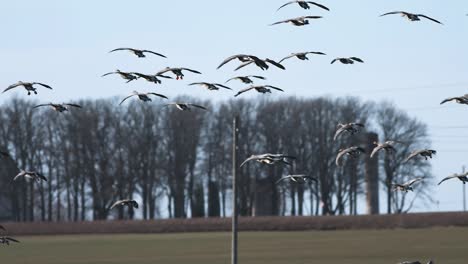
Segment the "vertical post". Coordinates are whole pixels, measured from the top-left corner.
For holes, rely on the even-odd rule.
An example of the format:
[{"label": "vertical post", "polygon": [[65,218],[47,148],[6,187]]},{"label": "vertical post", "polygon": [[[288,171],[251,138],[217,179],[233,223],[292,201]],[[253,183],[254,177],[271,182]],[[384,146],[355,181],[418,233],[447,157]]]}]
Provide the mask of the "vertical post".
[{"label": "vertical post", "polygon": [[238,123],[238,116],[235,116],[233,122],[233,130],[232,163],[232,190],[233,194],[232,201],[232,241],[231,264],[237,264],[238,254],[238,220],[237,185],[237,151],[238,129],[237,127]]},{"label": "vertical post", "polygon": [[[463,192],[463,210],[465,213],[466,209],[466,188],[465,184],[462,184]],[[462,174],[466,173],[465,172],[465,166],[463,166],[462,169]]]}]

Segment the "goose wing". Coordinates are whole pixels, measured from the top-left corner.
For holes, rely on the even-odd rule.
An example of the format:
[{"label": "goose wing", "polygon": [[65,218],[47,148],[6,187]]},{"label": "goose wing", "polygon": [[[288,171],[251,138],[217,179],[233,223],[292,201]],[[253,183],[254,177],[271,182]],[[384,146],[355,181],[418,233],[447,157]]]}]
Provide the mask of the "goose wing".
[{"label": "goose wing", "polygon": [[365,62],[361,59],[357,57],[350,57],[350,59],[357,62],[363,63]]},{"label": "goose wing", "polygon": [[291,4],[297,3],[299,1],[291,1],[289,2],[288,2],[279,7],[277,10],[278,11],[283,8]]},{"label": "goose wing", "polygon": [[255,78],[263,80],[266,80],[266,78],[262,76],[252,75],[246,76],[249,78]]},{"label": "goose wing", "polygon": [[239,70],[240,69],[253,63],[253,61],[248,61],[246,62],[245,62],[236,68],[235,67],[235,71]]},{"label": "goose wing", "polygon": [[46,177],[40,173],[36,173],[37,177],[38,177],[42,180],[44,181],[48,181]]},{"label": "goose wing", "polygon": [[281,64],[273,60],[267,58],[266,60],[265,58],[265,62],[269,63],[283,70],[287,69]]},{"label": "goose wing", "polygon": [[340,127],[335,133],[334,137],[334,141],[336,141],[336,140],[346,129],[344,127]]},{"label": "goose wing", "polygon": [[147,95],[152,95],[157,96],[161,98],[167,99],[169,98],[164,95],[152,92],[148,92],[150,93],[147,93]]},{"label": "goose wing", "polygon": [[394,12],[390,12],[380,15],[380,17],[390,15],[399,14],[406,15],[409,13],[402,11],[392,11]]},{"label": "goose wing", "polygon": [[371,153],[370,157],[373,158],[374,155],[384,147],[381,145],[377,145],[379,146],[375,147]]},{"label": "goose wing", "polygon": [[417,16],[425,18],[439,24],[443,25],[444,24],[439,21],[435,19],[428,16],[422,14],[418,14]]},{"label": "goose wing", "polygon": [[118,48],[114,49],[108,52],[111,53],[117,51],[124,51],[122,50],[131,51],[135,51],[135,49],[131,48]]},{"label": "goose wing", "polygon": [[340,58],[336,58],[332,60],[330,64],[334,64],[336,61],[340,60]]},{"label": "goose wing", "polygon": [[240,166],[241,167],[245,164],[250,161],[259,159],[261,156],[259,155],[252,155],[252,156],[243,161]]},{"label": "goose wing", "polygon": [[168,67],[156,73],[156,76],[159,76],[167,72],[171,72],[174,68],[172,68]]},{"label": "goose wing", "polygon": [[444,100],[440,103],[441,105],[451,101],[453,101],[461,98],[459,97],[450,97],[452,98],[448,98]]},{"label": "goose wing", "polygon": [[288,19],[286,20],[280,21],[270,24],[270,26],[272,26],[284,23],[288,23],[292,21],[292,20],[296,20],[294,19]]},{"label": "goose wing", "polygon": [[82,108],[82,106],[77,104],[69,103],[63,105],[75,107],[78,108]]},{"label": "goose wing", "polygon": [[280,89],[280,88],[269,85],[267,85],[263,86],[269,88],[284,92],[284,90]]},{"label": "goose wing", "polygon": [[345,150],[340,151],[337,156],[335,162],[337,166],[341,166],[342,164],[341,165],[340,161],[343,155],[347,154],[350,150],[349,149],[345,149]]},{"label": "goose wing", "polygon": [[150,50],[140,50],[142,51],[140,52],[153,54],[164,58],[168,58],[164,55]]},{"label": "goose wing", "polygon": [[291,177],[289,176],[284,176],[282,177],[278,180],[274,183],[277,184]]},{"label": "goose wing", "polygon": [[123,99],[119,104],[120,105],[125,101],[130,98],[139,94],[132,94],[128,96]]},{"label": "goose wing", "polygon": [[215,86],[230,90],[233,90],[231,88],[221,84],[217,83],[213,83],[214,86],[215,84]]},{"label": "goose wing", "polygon": [[201,72],[187,68],[181,68],[179,69],[187,71],[198,74],[203,74]]},{"label": "goose wing", "polygon": [[24,177],[26,174],[26,172],[22,170],[21,172],[16,175],[13,179],[13,181],[15,181],[21,177]]},{"label": "goose wing", "polygon": [[234,77],[229,79],[224,83],[227,83],[233,80],[236,80],[241,78],[239,77]]},{"label": "goose wing", "polygon": [[425,151],[423,150],[417,150],[419,151],[415,151],[410,154],[404,161],[405,162],[407,162],[415,157],[419,155],[423,152]]},{"label": "goose wing", "polygon": [[226,64],[231,61],[235,59],[241,58],[250,57],[249,55],[239,54],[238,55],[234,55],[229,57],[222,61],[220,65],[216,68],[219,69]]},{"label": "goose wing", "polygon": [[109,72],[107,73],[102,75],[101,77],[103,77],[114,74],[117,74],[117,72]]},{"label": "goose wing", "polygon": [[21,242],[11,237],[5,237],[6,240],[17,243],[19,243]]},{"label": "goose wing", "polygon": [[46,88],[51,89],[52,89],[52,87],[46,84],[37,82],[33,82],[32,85],[39,85]]},{"label": "goose wing", "polygon": [[455,175],[457,174],[450,176],[446,177],[439,182],[438,185],[440,185],[444,182],[448,180],[455,179],[453,178],[458,178],[459,176],[460,175]]},{"label": "goose wing", "polygon": [[234,96],[236,97],[242,94],[243,93],[244,93],[251,90],[255,88],[256,87],[252,86],[241,90],[235,95]]},{"label": "goose wing", "polygon": [[3,92],[3,93],[7,91],[23,85],[23,84],[18,82],[18,83],[13,84],[7,87]]},{"label": "goose wing", "polygon": [[423,178],[422,177],[418,177],[418,178],[413,179],[403,184],[403,185],[408,187],[418,182],[423,180]]},{"label": "goose wing", "polygon": [[315,2],[309,1],[306,2],[309,4],[311,4],[316,6],[325,10],[329,11],[331,10],[327,7],[321,4]]},{"label": "goose wing", "polygon": [[294,53],[290,54],[290,55],[283,58],[279,61],[279,63],[283,62],[283,61],[297,56],[298,55],[305,54],[303,53]]},{"label": "goose wing", "polygon": [[126,200],[119,200],[117,201],[113,204],[112,205],[110,208],[111,211],[114,207],[115,207],[120,205],[126,202]]},{"label": "goose wing", "polygon": [[46,104],[40,104],[33,107],[33,109],[36,108],[40,107],[49,106],[52,104],[50,103]]}]

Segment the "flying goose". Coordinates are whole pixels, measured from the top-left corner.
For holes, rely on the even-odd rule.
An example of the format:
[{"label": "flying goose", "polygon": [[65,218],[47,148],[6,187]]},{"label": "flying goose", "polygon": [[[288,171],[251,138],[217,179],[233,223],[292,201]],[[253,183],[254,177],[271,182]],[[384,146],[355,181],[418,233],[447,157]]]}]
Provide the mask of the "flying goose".
[{"label": "flying goose", "polygon": [[397,183],[393,183],[392,186],[393,190],[396,191],[405,191],[403,192],[413,191],[413,189],[412,185],[413,185],[418,182],[422,181],[423,179],[422,177],[418,177],[418,178],[413,179],[405,183],[401,184]]},{"label": "flying goose", "polygon": [[156,84],[160,84],[162,83],[160,79],[158,77],[169,79],[172,79],[172,77],[163,75],[149,75],[136,72],[131,72],[130,74],[137,76],[137,78],[142,78],[149,82],[151,82]]},{"label": "flying goose", "polygon": [[456,178],[462,182],[464,184],[466,184],[468,181],[468,171],[467,173],[459,174],[454,174],[451,176],[446,177],[439,182],[438,185],[439,185],[448,180],[454,179]]},{"label": "flying goose", "polygon": [[117,74],[124,79],[127,80],[127,83],[138,79],[138,77],[133,75],[132,73],[128,72],[123,72],[117,69],[115,72],[110,72],[102,75],[101,77],[103,77],[114,74]]},{"label": "flying goose", "polygon": [[309,54],[322,55],[326,55],[325,53],[321,52],[301,52],[299,53],[293,53],[286,57],[280,60],[279,63],[283,62],[285,60],[295,57],[301,60],[308,60],[310,59],[306,56]]},{"label": "flying goose", "polygon": [[236,97],[246,92],[251,90],[255,90],[260,93],[264,94],[267,93],[271,93],[271,89],[272,89],[284,92],[285,91],[281,89],[270,85],[260,85],[258,86],[251,86],[242,90],[241,90],[234,96]]},{"label": "flying goose", "polygon": [[216,83],[199,82],[195,82],[195,83],[188,84],[191,86],[195,85],[199,85],[204,87],[208,89],[209,90],[219,90],[220,88],[229,89],[227,90],[232,90],[232,89],[224,85]]},{"label": "flying goose", "polygon": [[437,153],[435,150],[428,149],[424,149],[422,150],[418,150],[413,152],[406,158],[404,162],[407,162],[412,159],[419,155],[425,158],[425,160],[427,160]]},{"label": "flying goose", "polygon": [[66,111],[70,111],[68,107],[72,106],[70,107],[82,108],[81,106],[77,104],[67,103],[59,104],[49,103],[47,104],[40,104],[33,107],[34,108],[42,107],[46,106],[50,106],[53,110],[61,113]]},{"label": "flying goose", "polygon": [[117,206],[127,206],[131,207],[136,208],[138,209],[139,205],[138,204],[135,200],[125,199],[117,201],[110,207],[110,210]]},{"label": "flying goose", "polygon": [[13,89],[17,87],[22,86],[27,90],[29,96],[30,95],[32,91],[35,94],[37,94],[37,88],[33,87],[35,85],[39,85],[46,88],[51,89],[53,88],[43,83],[35,82],[24,82],[20,81],[7,87],[3,92],[3,93],[9,90]]},{"label": "flying goose", "polygon": [[292,182],[299,183],[304,183],[308,180],[312,181],[317,182],[317,179],[310,176],[304,175],[305,174],[301,174],[297,175],[288,175],[283,177],[279,179],[276,183],[277,184],[283,181],[288,179]]},{"label": "flying goose", "polygon": [[187,71],[198,74],[201,74],[201,72],[187,68],[182,68],[184,67],[178,68],[174,68],[166,67],[166,68],[156,73],[156,75],[160,75],[165,73],[168,72],[172,72],[175,76],[176,74],[176,80],[182,80],[184,76],[185,75],[181,72],[183,71]]},{"label": "flying goose", "polygon": [[191,111],[191,107],[194,107],[208,111],[208,109],[206,107],[195,104],[189,103],[172,103],[162,106],[165,107],[173,105],[177,107],[177,109],[178,109],[182,111]]},{"label": "flying goose", "polygon": [[263,60],[257,58],[253,60],[245,62],[236,68],[235,67],[235,71],[236,71],[247,66],[252,64],[253,63],[258,67],[263,70],[268,70],[269,68],[269,64],[276,66],[276,67],[281,69],[284,70],[286,69],[283,65],[271,59],[265,58],[267,59]]},{"label": "flying goose", "polygon": [[288,165],[292,165],[287,161],[290,159],[294,160],[297,158],[296,157],[288,155],[282,154],[274,154],[266,153],[268,154],[252,155],[243,162],[240,166],[241,167],[248,162],[253,160],[263,164],[272,165],[278,163],[282,163]]},{"label": "flying goose", "polygon": [[304,26],[310,24],[309,21],[309,19],[318,19],[323,18],[320,16],[301,16],[303,17],[299,17],[285,20],[276,22],[270,25],[271,26],[280,24],[285,23],[290,23],[294,25],[295,26]]},{"label": "flying goose", "polygon": [[262,80],[266,80],[266,78],[261,76],[254,75],[250,75],[248,76],[240,76],[234,77],[226,81],[226,83],[231,81],[234,80],[239,80],[244,83],[247,84],[252,84],[255,82],[251,79],[254,78]]},{"label": "flying goose", "polygon": [[5,236],[1,236],[3,237],[0,237],[0,244],[5,244],[9,246],[10,244],[10,242],[20,243],[19,241],[13,238]]},{"label": "flying goose", "polygon": [[381,150],[385,150],[387,152],[395,152],[396,150],[393,145],[397,143],[401,143],[402,142],[394,141],[387,141],[383,143],[374,142],[374,146],[375,144],[376,146],[371,153],[370,157],[373,158],[374,155]]},{"label": "flying goose", "polygon": [[351,135],[355,134],[355,133],[359,132],[359,128],[361,128],[365,127],[364,124],[360,123],[350,123],[344,124],[340,123],[339,125],[338,123],[338,128],[334,136],[334,141],[342,134],[345,132],[351,133]]},{"label": "flying goose", "polygon": [[421,21],[420,17],[425,18],[434,22],[439,23],[437,24],[442,24],[441,22],[437,20],[422,14],[415,14],[402,11],[395,11],[393,12],[386,13],[382,15],[381,16],[381,17],[384,16],[396,14],[401,14],[402,17],[406,17],[409,20],[413,22],[416,21]]},{"label": "flying goose", "polygon": [[365,149],[361,147],[355,146],[353,146],[346,149],[340,149],[335,161],[336,165],[338,166],[342,166],[342,163],[340,163],[341,158],[345,155],[347,155],[353,158],[357,158],[361,153],[365,153]]},{"label": "flying goose", "polygon": [[356,62],[364,63],[365,62],[361,59],[357,57],[351,57],[347,58],[337,58],[331,61],[331,64],[333,64],[338,61],[342,63],[343,64],[354,64]]},{"label": "flying goose", "polygon": [[331,10],[327,7],[321,4],[314,2],[310,1],[294,0],[296,1],[291,1],[283,5],[276,10],[278,11],[284,7],[285,7],[292,4],[297,3],[301,8],[306,9],[310,9],[310,5],[314,5],[320,8],[324,9],[328,11],[330,11]]},{"label": "flying goose", "polygon": [[144,53],[148,53],[153,54],[164,58],[168,58],[162,54],[158,53],[148,50],[142,50],[130,48],[118,48],[113,50],[112,50],[108,53],[111,53],[117,51],[129,51],[133,53],[138,57],[140,58],[144,58],[146,57]]},{"label": "flying goose", "polygon": [[168,99],[169,98],[164,95],[160,94],[151,92],[145,93],[140,93],[136,91],[132,91],[134,92],[130,95],[126,97],[121,101],[119,105],[120,105],[125,101],[130,98],[134,96],[138,96],[138,97],[141,101],[146,102],[152,101],[152,99],[148,96],[152,95],[160,97],[166,99]]},{"label": "flying goose", "polygon": [[41,174],[37,172],[33,171],[29,171],[21,170],[19,174],[16,175],[13,179],[13,181],[15,181],[20,178],[22,177],[32,179],[38,182],[42,181],[40,180],[47,181],[47,178]]},{"label": "flying goose", "polygon": [[448,98],[444,100],[440,103],[441,105],[451,101],[454,101],[459,104],[464,104],[468,105],[468,94],[465,95],[457,97],[454,97]]}]

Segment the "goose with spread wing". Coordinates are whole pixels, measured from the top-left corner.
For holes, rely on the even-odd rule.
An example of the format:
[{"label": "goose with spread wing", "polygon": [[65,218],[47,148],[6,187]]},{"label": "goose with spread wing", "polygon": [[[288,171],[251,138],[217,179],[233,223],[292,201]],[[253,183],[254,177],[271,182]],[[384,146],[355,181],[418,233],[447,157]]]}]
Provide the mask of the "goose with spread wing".
[{"label": "goose with spread wing", "polygon": [[376,154],[380,151],[383,150],[386,152],[396,152],[396,150],[394,146],[396,143],[400,143],[402,142],[394,141],[388,141],[381,143],[377,142],[373,142],[374,146],[375,144],[376,146],[371,153],[370,157],[373,158],[375,154]]},{"label": "goose with spread wing", "polygon": [[0,244],[5,244],[9,246],[11,242],[18,243],[20,243],[20,241],[18,241],[18,240],[11,237],[5,236],[1,236],[0,239]]},{"label": "goose with spread wing", "polygon": [[35,171],[29,171],[21,170],[13,179],[14,182],[20,178],[23,178],[30,179],[34,180],[38,182],[43,181],[47,181],[47,178],[43,175],[42,174]]},{"label": "goose with spread wing", "polygon": [[299,174],[297,175],[288,175],[283,177],[279,179],[276,183],[277,184],[285,180],[289,180],[290,182],[299,183],[305,183],[309,180],[310,181],[317,182],[317,179],[313,177],[303,174]]},{"label": "goose with spread wing", "polygon": [[120,105],[125,101],[130,98],[134,96],[138,96],[139,99],[144,102],[149,102],[153,100],[150,97],[150,95],[156,96],[164,99],[168,99],[169,98],[164,95],[152,92],[144,93],[140,93],[136,91],[132,91],[134,92],[130,95],[126,97],[121,101],[119,105]]},{"label": "goose with spread wing", "polygon": [[162,82],[158,77],[162,78],[171,79],[172,79],[172,77],[163,75],[152,75],[144,74],[136,72],[131,72],[130,74],[137,76],[137,78],[141,78],[149,82],[151,82],[157,84],[161,84]]},{"label": "goose with spread wing", "polygon": [[408,20],[413,22],[422,20],[419,18],[424,18],[439,24],[443,24],[441,22],[435,19],[425,15],[421,14],[415,14],[407,12],[401,11],[396,11],[387,13],[381,15],[381,17],[384,16],[398,14],[402,16],[402,17],[406,17]]},{"label": "goose with spread wing", "polygon": [[240,166],[241,167],[247,163],[247,162],[254,161],[258,162],[262,164],[272,165],[278,163],[286,164],[287,165],[292,165],[287,161],[290,160],[294,160],[297,158],[295,157],[290,155],[280,154],[274,154],[266,153],[268,154],[252,155],[244,161],[242,163]]},{"label": "goose with spread wing", "polygon": [[219,90],[221,88],[225,89],[232,90],[232,89],[224,85],[217,83],[200,82],[197,82],[189,84],[190,86],[197,85],[204,87],[209,90]]},{"label": "goose with spread wing", "polygon": [[351,57],[347,58],[336,58],[330,62],[333,64],[338,61],[339,62],[343,64],[350,65],[350,64],[354,64],[356,62],[363,63],[365,62],[361,59],[357,57]]},{"label": "goose with spread wing", "polygon": [[170,106],[174,106],[178,109],[182,111],[191,111],[193,107],[208,111],[209,110],[205,107],[200,105],[189,103],[172,103],[164,105],[164,107]]},{"label": "goose with spread wing", "polygon": [[418,150],[413,152],[406,158],[404,162],[407,162],[412,159],[418,156],[421,156],[425,158],[425,160],[432,159],[433,155],[434,155],[438,152],[437,151],[430,149],[424,149],[422,150]]},{"label": "goose with spread wing", "polygon": [[419,182],[423,180],[422,176],[417,178],[413,179],[407,182],[401,184],[399,183],[393,183],[392,186],[393,190],[396,191],[402,191],[404,192],[413,191],[413,187],[412,187],[414,184]]},{"label": "goose with spread wing", "polygon": [[246,92],[251,90],[255,90],[260,93],[264,94],[267,93],[271,93],[271,89],[272,89],[283,92],[285,91],[281,89],[280,88],[269,85],[259,85],[257,86],[251,86],[242,90],[241,90],[234,96],[236,97]]},{"label": "goose with spread wing", "polygon": [[62,113],[63,112],[69,111],[69,107],[82,108],[80,105],[71,103],[65,103],[59,104],[49,103],[47,104],[40,104],[33,107],[34,108],[44,107],[46,106],[51,107],[54,111]]},{"label": "goose with spread wing", "polygon": [[341,158],[345,155],[346,155],[352,158],[357,158],[360,154],[365,153],[365,149],[361,147],[357,146],[353,146],[346,149],[340,149],[338,154],[337,155],[335,162],[337,166],[342,166]]},{"label": "goose with spread wing", "polygon": [[266,80],[266,78],[261,76],[253,75],[249,75],[247,76],[239,76],[231,78],[230,79],[226,81],[226,83],[231,81],[234,80],[238,80],[245,84],[252,84],[254,83],[253,78],[259,79],[262,80]]},{"label": "goose with spread wing", "polygon": [[301,8],[305,9],[309,9],[311,8],[310,5],[313,5],[328,11],[330,11],[331,10],[327,7],[323,5],[316,2],[299,0],[294,0],[296,1],[291,1],[286,3],[278,8],[277,11],[289,5],[294,4],[298,4]]},{"label": "goose with spread wing", "polygon": [[182,80],[185,75],[184,76],[183,71],[188,71],[197,74],[201,74],[201,72],[191,69],[182,67],[178,68],[176,68],[166,67],[166,68],[156,73],[156,75],[160,75],[166,73],[166,72],[170,72],[176,75],[176,80]]},{"label": "goose with spread wing", "polygon": [[110,207],[110,210],[118,206],[125,206],[132,207],[138,209],[139,205],[138,204],[135,200],[128,199],[125,199],[117,201]]},{"label": "goose with spread wing", "polygon": [[308,60],[310,59],[306,56],[309,54],[322,55],[326,55],[325,53],[321,52],[316,52],[310,51],[312,52],[305,52],[293,53],[286,57],[280,60],[279,63],[283,62],[285,60],[296,57],[297,58],[301,60]]},{"label": "goose with spread wing", "polygon": [[129,51],[136,55],[136,56],[140,58],[144,58],[146,57],[145,53],[149,53],[155,55],[165,58],[167,58],[165,55],[158,53],[155,52],[150,50],[143,50],[131,48],[119,48],[112,50],[108,53],[111,53],[117,51]]},{"label": "goose with spread wing", "polygon": [[454,101],[455,103],[468,105],[468,94],[465,95],[456,97],[454,97],[448,98],[444,100],[440,103],[441,105],[451,101]]},{"label": "goose with spread wing", "polygon": [[366,126],[365,125],[361,123],[357,123],[354,122],[345,124],[340,123],[338,124],[338,128],[334,136],[334,141],[336,141],[336,139],[344,133],[347,132],[353,135],[359,132],[361,127],[362,128]]},{"label": "goose with spread wing", "polygon": [[468,181],[468,171],[467,173],[459,174],[454,174],[450,176],[446,177],[439,182],[438,185],[440,185],[444,182],[448,180],[454,179],[458,179],[459,180],[464,184],[466,184]]},{"label": "goose with spread wing", "polygon": [[29,95],[30,95],[32,91],[35,94],[37,94],[37,88],[33,87],[36,85],[38,85],[48,89],[52,89],[52,87],[46,84],[38,82],[26,82],[20,81],[7,87],[3,92],[4,93],[10,90],[21,86],[25,88]]},{"label": "goose with spread wing", "polygon": [[276,22],[270,25],[271,26],[285,23],[289,23],[295,26],[302,26],[309,25],[310,23],[309,19],[318,19],[323,18],[320,16],[303,16],[301,17],[293,18],[281,21]]},{"label": "goose with spread wing", "polygon": [[107,73],[102,75],[101,77],[104,77],[110,75],[117,74],[122,78],[128,81],[126,82],[128,83],[138,79],[138,77],[129,72],[124,72],[117,69],[116,71]]}]

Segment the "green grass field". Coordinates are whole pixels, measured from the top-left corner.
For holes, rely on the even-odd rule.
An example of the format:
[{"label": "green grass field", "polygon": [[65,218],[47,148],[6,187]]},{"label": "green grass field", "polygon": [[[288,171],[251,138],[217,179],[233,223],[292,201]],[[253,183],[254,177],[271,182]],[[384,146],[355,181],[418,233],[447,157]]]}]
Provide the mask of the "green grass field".
[{"label": "green grass field", "polygon": [[[251,264],[294,264],[298,263],[357,264],[367,263],[378,264],[393,264],[403,260],[426,260],[432,258],[438,263],[447,264],[460,264],[468,262],[468,228],[438,228],[436,229],[372,231],[281,232],[255,232],[241,233],[239,237],[240,248],[239,263]],[[102,263],[142,264],[153,263],[176,264],[191,263],[189,264],[230,263],[230,235],[226,233],[188,233],[182,234],[131,235],[78,236],[18,237],[22,243],[8,246],[0,245],[0,255],[1,263],[16,264],[22,263],[33,264]]]}]

